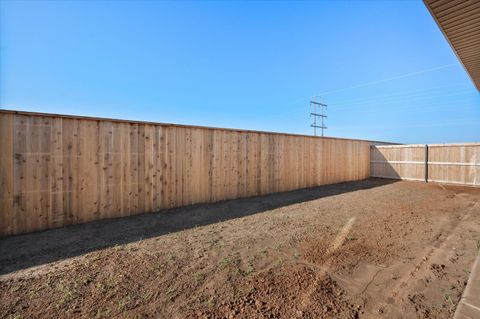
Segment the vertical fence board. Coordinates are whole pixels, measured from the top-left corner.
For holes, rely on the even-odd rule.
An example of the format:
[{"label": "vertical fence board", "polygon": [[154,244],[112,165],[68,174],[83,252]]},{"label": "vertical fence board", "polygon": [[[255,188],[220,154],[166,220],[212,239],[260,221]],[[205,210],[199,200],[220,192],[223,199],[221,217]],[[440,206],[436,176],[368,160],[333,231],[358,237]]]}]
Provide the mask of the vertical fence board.
[{"label": "vertical fence board", "polygon": [[27,187],[26,183],[27,177],[27,160],[26,156],[27,150],[27,117],[23,116],[14,116],[14,134],[13,141],[14,149],[13,154],[14,158],[13,179],[14,177],[13,192],[12,230],[13,234],[28,232],[26,224],[27,214]]},{"label": "vertical fence board", "polygon": [[3,227],[0,226],[0,236],[11,235],[14,231],[13,227],[14,207],[14,138],[14,116],[11,114],[5,114],[4,116],[0,116],[0,223]]}]

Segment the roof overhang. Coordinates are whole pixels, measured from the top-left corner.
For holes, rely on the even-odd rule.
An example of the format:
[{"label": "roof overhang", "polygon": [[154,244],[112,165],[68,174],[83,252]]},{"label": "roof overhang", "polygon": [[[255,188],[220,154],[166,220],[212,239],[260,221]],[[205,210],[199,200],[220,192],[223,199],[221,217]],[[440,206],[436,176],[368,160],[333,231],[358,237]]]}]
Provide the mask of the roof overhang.
[{"label": "roof overhang", "polygon": [[480,91],[480,0],[423,0],[428,9],[444,35],[455,53],[469,75],[477,89]]}]

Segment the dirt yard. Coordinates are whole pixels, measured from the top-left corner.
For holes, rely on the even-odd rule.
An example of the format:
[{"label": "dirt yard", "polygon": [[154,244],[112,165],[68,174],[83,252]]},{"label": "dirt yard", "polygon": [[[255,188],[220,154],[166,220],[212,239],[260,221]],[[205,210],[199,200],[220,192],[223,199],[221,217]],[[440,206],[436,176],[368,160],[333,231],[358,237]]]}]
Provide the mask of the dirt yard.
[{"label": "dirt yard", "polygon": [[0,239],[0,318],[58,318],[63,317],[102,318],[296,318],[447,318],[452,315],[462,293],[480,245],[480,189],[466,188],[416,182],[371,180],[333,185],[286,193],[172,210],[160,213],[93,223],[37,233]]}]

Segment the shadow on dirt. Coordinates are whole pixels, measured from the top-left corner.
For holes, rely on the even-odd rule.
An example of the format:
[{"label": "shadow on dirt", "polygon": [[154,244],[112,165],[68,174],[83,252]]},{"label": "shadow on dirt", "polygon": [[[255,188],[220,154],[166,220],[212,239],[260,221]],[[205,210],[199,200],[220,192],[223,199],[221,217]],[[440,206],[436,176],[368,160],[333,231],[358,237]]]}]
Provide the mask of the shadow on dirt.
[{"label": "shadow on dirt", "polygon": [[114,219],[104,220],[23,235],[19,235],[0,239],[0,274],[5,274],[30,267],[80,255],[100,249],[133,242],[163,235],[195,227],[202,226],[251,215],[277,208],[339,194],[378,187],[396,182],[395,180],[379,179],[369,179],[367,180],[329,185],[287,192],[227,201],[211,204],[201,204],[181,208],[165,210],[161,212]]}]

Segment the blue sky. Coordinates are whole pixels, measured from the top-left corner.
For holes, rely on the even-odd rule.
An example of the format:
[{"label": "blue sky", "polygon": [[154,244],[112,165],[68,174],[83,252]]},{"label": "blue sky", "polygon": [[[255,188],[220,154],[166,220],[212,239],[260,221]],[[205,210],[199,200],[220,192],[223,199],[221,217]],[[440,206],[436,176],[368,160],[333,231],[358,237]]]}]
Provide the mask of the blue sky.
[{"label": "blue sky", "polygon": [[0,104],[1,108],[200,125],[311,134],[308,99],[318,95],[329,105],[326,135],[410,143],[423,143],[480,141],[480,96],[423,4],[419,1],[267,2],[160,2],[150,1],[94,2],[40,2],[0,1]]}]

